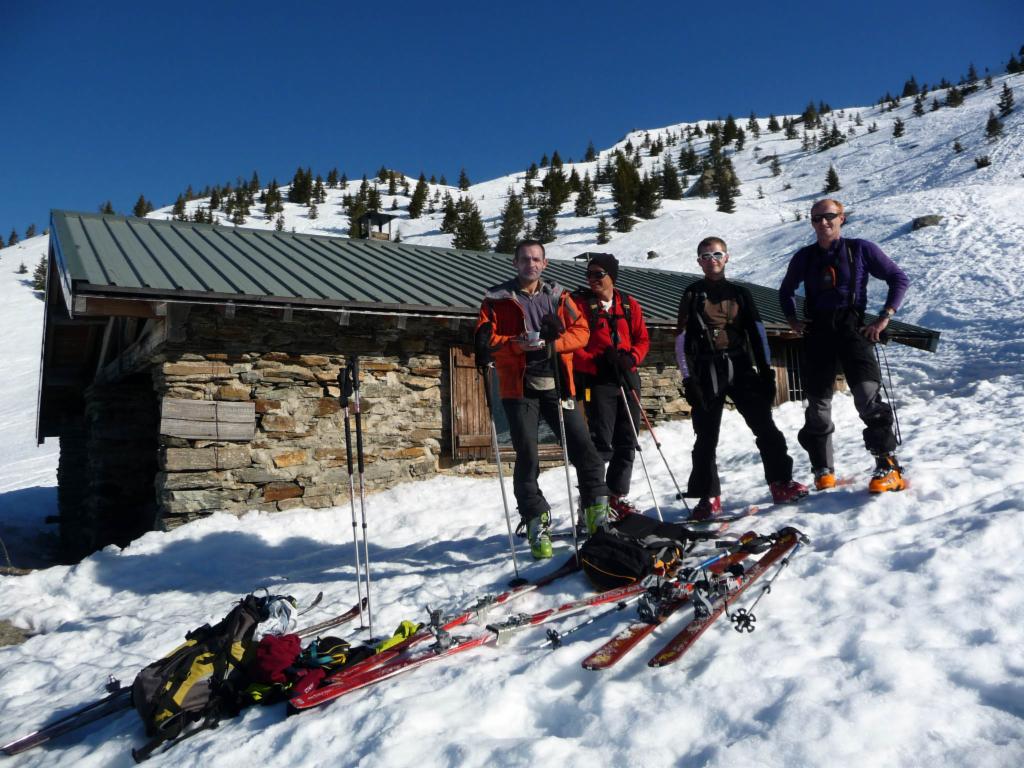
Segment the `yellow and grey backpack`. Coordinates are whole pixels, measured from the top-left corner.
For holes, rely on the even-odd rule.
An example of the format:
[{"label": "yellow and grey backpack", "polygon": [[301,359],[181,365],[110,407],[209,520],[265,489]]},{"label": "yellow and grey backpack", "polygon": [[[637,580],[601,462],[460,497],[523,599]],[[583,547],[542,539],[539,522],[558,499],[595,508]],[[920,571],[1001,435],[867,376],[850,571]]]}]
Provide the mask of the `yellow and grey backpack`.
[{"label": "yellow and grey backpack", "polygon": [[213,626],[205,625],[188,633],[185,643],[166,656],[144,668],[135,678],[132,688],[132,700],[145,725],[151,742],[132,752],[138,762],[145,759],[162,743],[180,738],[190,724],[202,721],[193,731],[214,726],[221,716],[235,714],[239,705],[238,693],[247,686],[245,668],[255,652],[254,635],[257,625],[268,618],[268,604],[273,598],[248,595],[223,619]]}]

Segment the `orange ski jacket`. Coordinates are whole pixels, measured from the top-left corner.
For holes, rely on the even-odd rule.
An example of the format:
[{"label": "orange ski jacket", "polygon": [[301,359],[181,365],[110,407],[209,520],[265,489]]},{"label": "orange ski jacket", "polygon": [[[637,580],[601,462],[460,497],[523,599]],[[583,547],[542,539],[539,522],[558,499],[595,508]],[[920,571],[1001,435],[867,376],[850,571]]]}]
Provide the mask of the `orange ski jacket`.
[{"label": "orange ski jacket", "polygon": [[[526,367],[526,355],[519,350],[514,340],[526,331],[525,313],[514,297],[519,285],[514,278],[487,290],[479,311],[477,328],[488,322],[492,325],[491,349],[499,381],[499,394],[502,399],[522,399],[524,390],[524,375]],[[549,291],[565,331],[555,342],[555,350],[561,363],[560,372],[571,394],[575,395],[572,360],[574,351],[585,347],[590,333],[588,324],[567,291],[552,281],[543,281],[539,290]]]}]

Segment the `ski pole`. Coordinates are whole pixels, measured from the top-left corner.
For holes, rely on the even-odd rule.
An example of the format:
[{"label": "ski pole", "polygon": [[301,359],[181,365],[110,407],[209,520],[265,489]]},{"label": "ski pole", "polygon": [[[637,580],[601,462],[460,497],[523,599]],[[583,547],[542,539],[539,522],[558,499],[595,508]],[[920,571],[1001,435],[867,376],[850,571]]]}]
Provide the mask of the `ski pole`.
[{"label": "ski pole", "polygon": [[515,574],[515,578],[509,585],[514,587],[524,585],[527,581],[522,578],[519,571],[508,502],[504,481],[502,461],[493,409],[491,386],[492,380],[493,362],[479,368],[484,382],[485,398],[490,420],[492,442],[504,511],[508,532],[509,545]]},{"label": "ski pole", "polygon": [[580,563],[578,538],[576,530],[575,507],[573,499],[564,417],[562,411],[562,396],[561,375],[555,341],[552,341],[550,346],[551,350],[551,356],[554,372],[557,411],[560,436],[562,447],[564,468],[565,472],[569,507],[569,520],[571,528],[576,561]]},{"label": "ski pole", "polygon": [[636,449],[640,457],[644,474],[651,493],[655,508],[659,521],[664,522],[664,520],[651,479],[650,475],[647,469],[643,451],[640,445],[638,431],[631,412],[630,403],[625,393],[625,389],[622,382],[623,376],[619,376],[619,390],[628,421],[631,427],[632,432]]},{"label": "ski pole", "polygon": [[356,434],[360,505],[362,524],[367,607],[366,606],[367,621],[370,637],[373,637],[371,589],[370,566],[366,517],[363,442],[361,412],[359,368],[357,356],[349,356],[349,363],[353,385]]},{"label": "ski pole", "polygon": [[355,561],[355,568],[359,609],[360,627],[366,627],[363,612],[364,599],[362,592],[362,573],[359,548],[358,528],[355,504],[355,494],[353,464],[352,439],[350,421],[349,400],[353,393],[353,387],[350,369],[347,365],[339,370],[338,379],[340,390],[340,399],[343,411],[349,494]]},{"label": "ski pole", "polygon": [[661,456],[672,481],[676,489],[676,500],[682,500],[685,508],[689,511],[688,505],[678,483],[675,478],[668,461],[663,452],[661,444],[657,437],[652,425],[643,408],[637,392],[630,386],[630,390],[637,405],[642,418],[646,426],[649,431],[658,451]]},{"label": "ski pole", "polygon": [[891,371],[888,363],[887,356],[883,350],[879,359],[879,350],[880,344],[874,344],[875,349],[876,359],[881,369],[881,364],[884,359],[885,368],[889,383],[887,388],[884,380],[880,382],[893,414],[894,422],[894,434],[897,445],[902,445],[902,438],[895,399],[895,395],[891,393],[892,387]]}]

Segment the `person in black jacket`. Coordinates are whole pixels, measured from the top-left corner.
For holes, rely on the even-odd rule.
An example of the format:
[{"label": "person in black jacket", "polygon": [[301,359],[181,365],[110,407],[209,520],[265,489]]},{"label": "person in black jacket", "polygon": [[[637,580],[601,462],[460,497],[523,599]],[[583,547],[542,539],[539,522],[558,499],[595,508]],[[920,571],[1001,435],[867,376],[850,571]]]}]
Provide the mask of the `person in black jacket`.
[{"label": "person in black jacket", "polygon": [[776,393],[775,373],[771,365],[766,333],[749,290],[726,279],[725,271],[729,256],[725,241],[715,236],[703,239],[697,248],[698,262],[705,276],[685,289],[680,302],[677,319],[676,356],[683,379],[683,393],[691,408],[691,418],[696,438],[692,454],[692,467],[686,495],[700,499],[692,512],[693,519],[706,519],[721,511],[720,486],[716,456],[722,413],[726,396],[730,398],[754,434],[774,503],[797,501],[808,494],[807,487],[792,480],[792,461],[783,435],[774,423],[771,412]]}]

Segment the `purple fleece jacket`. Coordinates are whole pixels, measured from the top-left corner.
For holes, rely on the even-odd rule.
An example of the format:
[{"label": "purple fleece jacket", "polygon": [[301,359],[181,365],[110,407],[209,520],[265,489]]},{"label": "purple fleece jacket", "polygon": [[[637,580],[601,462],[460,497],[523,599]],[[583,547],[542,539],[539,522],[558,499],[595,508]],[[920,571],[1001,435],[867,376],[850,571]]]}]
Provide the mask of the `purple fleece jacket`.
[{"label": "purple fleece jacket", "polygon": [[[847,307],[851,277],[845,247],[849,244],[853,259],[854,308],[862,311],[866,310],[868,277],[873,276],[888,283],[888,293],[883,308],[887,307],[898,310],[909,284],[908,276],[875,244],[866,240],[850,238],[839,238],[825,251],[816,242],[801,249],[792,257],[779,290],[779,298],[782,311],[787,318],[797,316],[794,293],[802,281],[805,285],[806,310],[809,314],[813,310],[829,310]],[[821,277],[829,266],[835,267],[837,279],[836,289],[823,289]]]}]

